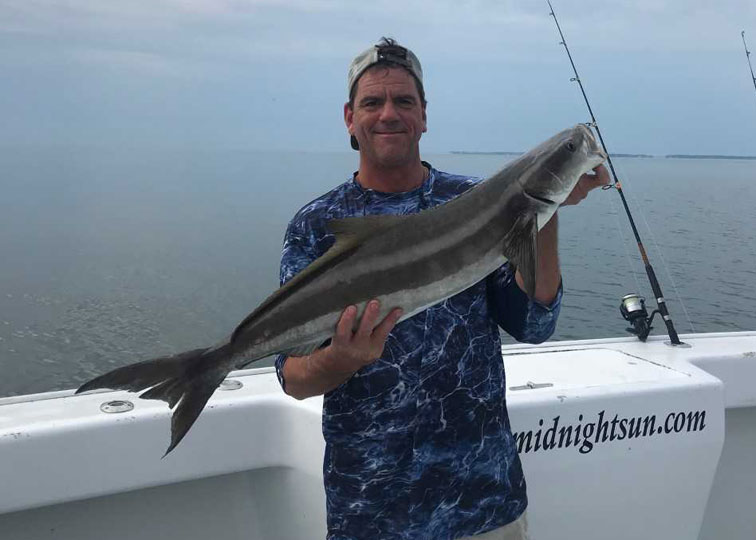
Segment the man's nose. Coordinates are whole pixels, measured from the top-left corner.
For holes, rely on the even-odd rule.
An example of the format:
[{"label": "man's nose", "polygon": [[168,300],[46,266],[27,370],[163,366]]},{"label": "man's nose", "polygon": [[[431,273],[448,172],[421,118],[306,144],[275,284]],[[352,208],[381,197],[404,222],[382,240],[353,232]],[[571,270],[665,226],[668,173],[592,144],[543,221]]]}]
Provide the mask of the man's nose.
[{"label": "man's nose", "polygon": [[381,110],[380,119],[381,121],[386,122],[394,121],[399,119],[398,111],[395,105],[388,99],[384,104]]}]

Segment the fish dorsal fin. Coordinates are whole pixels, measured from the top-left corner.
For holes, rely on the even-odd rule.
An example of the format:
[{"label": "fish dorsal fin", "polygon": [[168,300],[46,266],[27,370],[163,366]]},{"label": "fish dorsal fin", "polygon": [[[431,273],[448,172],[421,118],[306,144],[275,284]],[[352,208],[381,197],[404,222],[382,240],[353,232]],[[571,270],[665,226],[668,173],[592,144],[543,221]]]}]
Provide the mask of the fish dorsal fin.
[{"label": "fish dorsal fin", "polygon": [[[413,216],[405,215],[372,215],[370,216],[345,218],[326,221],[326,227],[336,236],[336,242],[323,254],[271,295],[241,322],[236,328],[230,337],[230,341],[234,341],[245,328],[254,322],[257,317],[277,301],[298,287],[321,274],[357,250],[365,239],[388,229]],[[291,353],[302,357],[307,349],[294,351]],[[321,345],[317,342],[314,347]]]},{"label": "fish dorsal fin", "polygon": [[520,215],[504,238],[503,253],[513,264],[520,273],[527,295],[532,299],[535,293],[537,261],[537,235],[538,231],[536,214]]},{"label": "fish dorsal fin", "polygon": [[334,234],[337,243],[354,242],[358,243],[369,236],[376,234],[377,231],[390,228],[406,220],[410,216],[400,215],[371,215],[359,217],[349,217],[327,221],[326,225],[330,232]]}]

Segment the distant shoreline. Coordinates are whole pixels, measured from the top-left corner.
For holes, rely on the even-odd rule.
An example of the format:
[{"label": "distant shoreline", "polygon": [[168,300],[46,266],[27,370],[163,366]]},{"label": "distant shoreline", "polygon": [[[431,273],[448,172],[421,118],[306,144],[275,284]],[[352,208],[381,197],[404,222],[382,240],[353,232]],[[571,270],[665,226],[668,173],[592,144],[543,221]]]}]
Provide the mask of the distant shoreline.
[{"label": "distant shoreline", "polygon": [[[685,154],[654,155],[644,154],[612,153],[611,157],[632,158],[651,158],[674,159],[708,159],[731,160],[756,160],[756,156],[730,155],[707,155]],[[468,155],[495,155],[518,156],[525,152],[497,151],[450,151],[451,154]]]},{"label": "distant shoreline", "polygon": [[756,160],[756,156],[744,156],[734,155],[730,156],[724,155],[696,155],[676,154],[663,156],[666,158],[677,159],[718,159],[741,160]]}]

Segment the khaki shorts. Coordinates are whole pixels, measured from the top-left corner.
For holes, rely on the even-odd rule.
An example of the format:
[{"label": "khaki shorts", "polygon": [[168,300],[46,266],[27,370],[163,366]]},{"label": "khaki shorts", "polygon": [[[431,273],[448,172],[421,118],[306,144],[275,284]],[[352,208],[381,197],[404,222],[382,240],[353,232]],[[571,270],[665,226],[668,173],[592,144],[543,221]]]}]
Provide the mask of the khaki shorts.
[{"label": "khaki shorts", "polygon": [[503,527],[478,535],[464,537],[458,540],[529,540],[526,511],[519,518]]}]

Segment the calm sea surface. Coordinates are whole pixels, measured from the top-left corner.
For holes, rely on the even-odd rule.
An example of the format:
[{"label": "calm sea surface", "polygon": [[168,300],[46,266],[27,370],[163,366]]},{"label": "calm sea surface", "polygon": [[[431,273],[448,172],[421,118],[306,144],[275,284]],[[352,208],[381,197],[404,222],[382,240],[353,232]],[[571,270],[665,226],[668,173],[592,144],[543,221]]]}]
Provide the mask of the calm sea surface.
[{"label": "calm sea surface", "polygon": [[[211,344],[227,335],[235,325],[276,287],[281,243],[287,221],[300,206],[344,180],[357,165],[357,154],[261,153],[234,151],[59,149],[0,149],[0,397],[70,388],[112,367],[163,354]],[[657,159],[619,159],[615,162],[677,327],[680,333],[756,330],[756,161]],[[619,298],[630,291],[652,296],[617,193],[611,190],[592,193],[581,205],[560,211],[560,247],[566,295],[555,339],[594,338],[627,335],[618,310]],[[501,167],[508,158],[499,155],[424,155],[437,169],[486,176]]]}]

